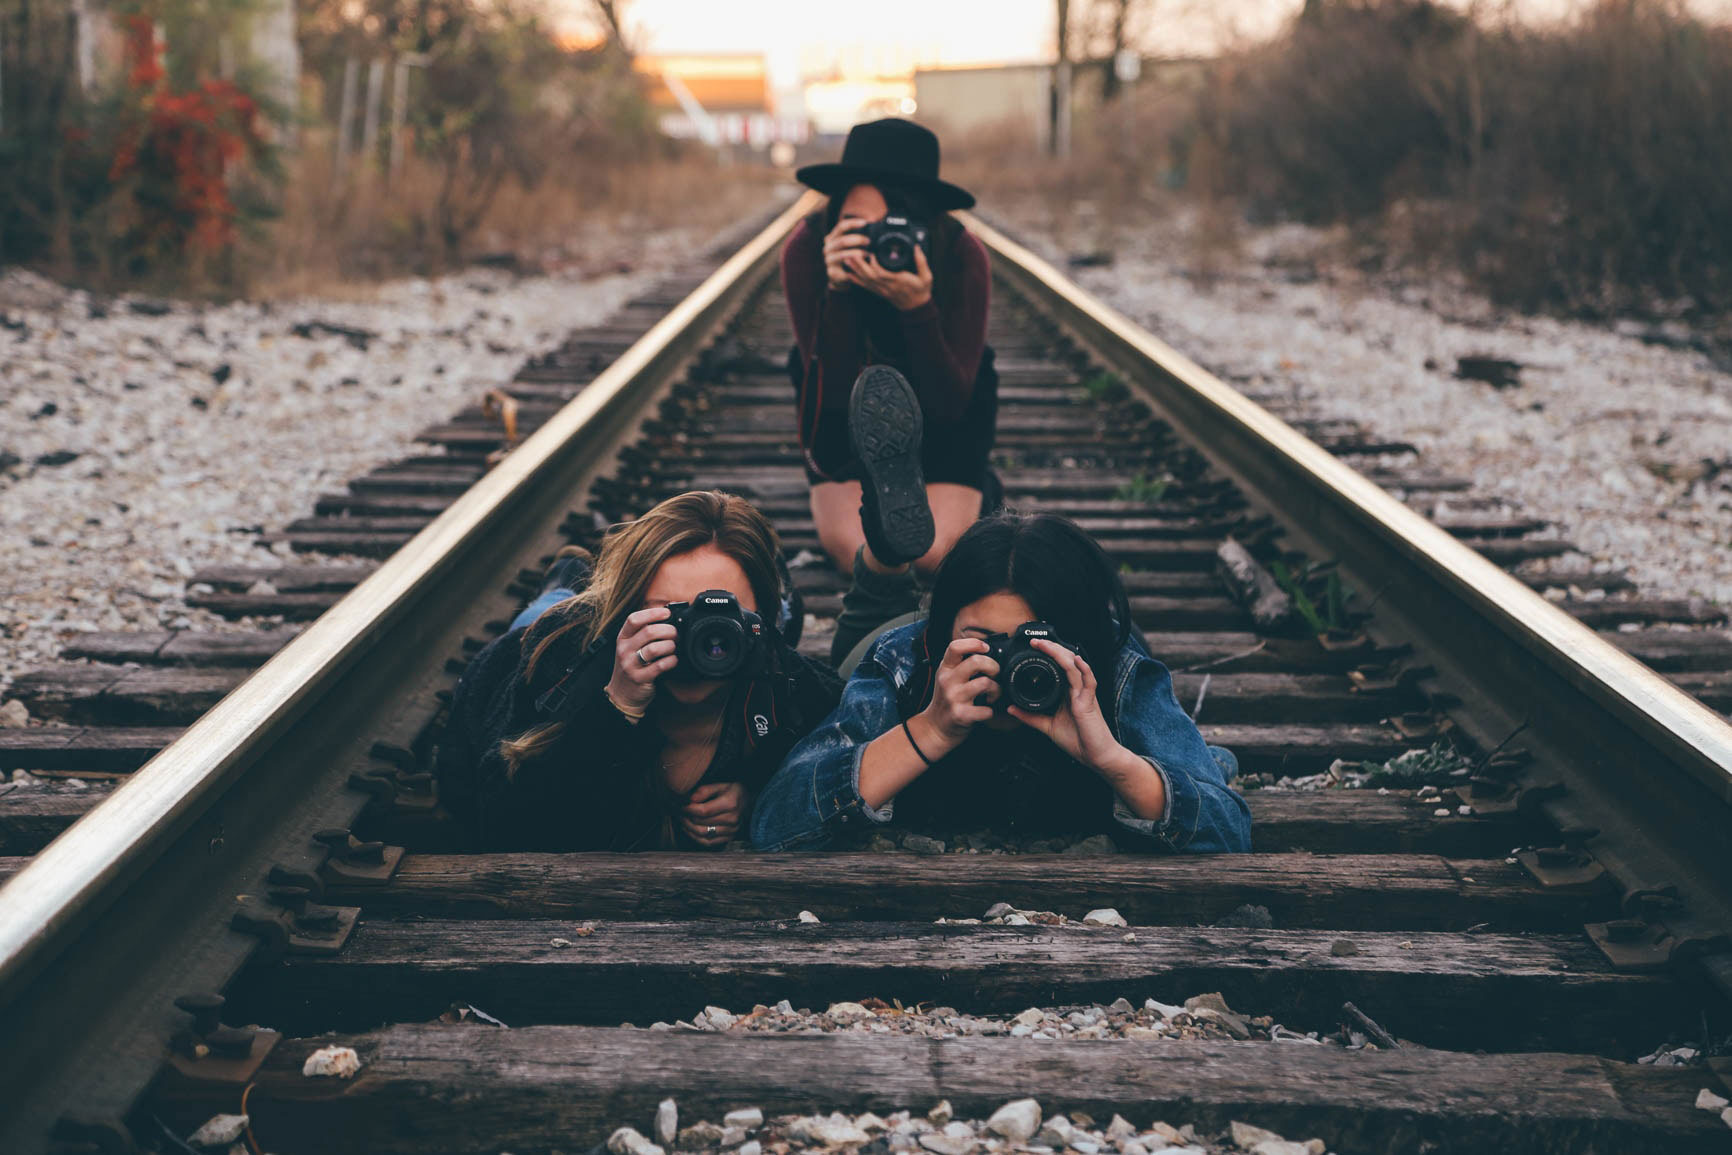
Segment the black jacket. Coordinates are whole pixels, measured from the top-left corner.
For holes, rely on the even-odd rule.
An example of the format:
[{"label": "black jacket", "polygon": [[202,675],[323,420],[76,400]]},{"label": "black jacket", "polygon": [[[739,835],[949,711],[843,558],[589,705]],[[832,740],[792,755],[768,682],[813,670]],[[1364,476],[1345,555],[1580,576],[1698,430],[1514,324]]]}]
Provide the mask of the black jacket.
[{"label": "black jacket", "polygon": [[[528,659],[570,612],[555,609],[527,627],[501,635],[474,657],[459,681],[435,762],[442,803],[458,822],[470,849],[537,851],[634,850],[694,846],[679,827],[677,815],[685,800],[660,787],[658,770],[664,739],[649,720],[632,726],[607,698],[617,626],[585,651],[579,626],[556,639],[538,664],[533,679],[526,679]],[[839,700],[842,683],[834,671],[789,649],[772,631],[773,657],[767,675],[738,683],[731,691],[715,756],[699,783],[742,782],[754,797],[777,769],[788,751],[831,712]],[[500,743],[562,716],[566,725],[555,745],[508,775]]]}]

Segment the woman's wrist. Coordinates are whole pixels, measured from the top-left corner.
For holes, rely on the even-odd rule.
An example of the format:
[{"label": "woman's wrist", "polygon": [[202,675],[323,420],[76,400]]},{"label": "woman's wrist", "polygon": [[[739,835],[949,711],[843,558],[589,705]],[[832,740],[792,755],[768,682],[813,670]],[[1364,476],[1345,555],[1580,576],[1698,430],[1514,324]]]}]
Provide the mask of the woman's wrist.
[{"label": "woman's wrist", "polygon": [[1148,761],[1116,742],[1112,748],[1093,761],[1093,769],[1115,787],[1140,779],[1145,775],[1155,773]]},{"label": "woman's wrist", "polygon": [[960,746],[967,734],[953,735],[931,717],[930,707],[907,720],[907,724],[920,753],[928,764],[937,762]]},{"label": "woman's wrist", "polygon": [[635,704],[618,692],[611,682],[603,688],[603,694],[613,709],[629,722],[634,725],[643,719],[647,712],[648,700],[641,704]]}]

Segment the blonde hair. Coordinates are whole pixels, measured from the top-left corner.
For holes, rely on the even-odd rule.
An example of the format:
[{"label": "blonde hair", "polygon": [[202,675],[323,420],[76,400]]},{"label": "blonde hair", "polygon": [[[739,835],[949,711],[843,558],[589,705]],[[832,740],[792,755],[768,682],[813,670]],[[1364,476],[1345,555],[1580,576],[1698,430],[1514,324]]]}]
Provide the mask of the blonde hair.
[{"label": "blonde hair", "polygon": [[[588,586],[574,597],[550,608],[543,616],[559,614],[565,619],[541,638],[531,654],[523,676],[527,685],[549,648],[572,630],[583,630],[581,649],[587,649],[640,607],[660,567],[669,559],[712,544],[744,570],[761,615],[773,622],[780,605],[781,585],[777,563],[781,547],[773,526],[757,508],[741,497],[717,491],[692,491],[665,500],[634,521],[613,526],[604,538]],[[513,776],[523,761],[544,754],[558,739],[566,723],[557,720],[501,742],[501,752]]]}]

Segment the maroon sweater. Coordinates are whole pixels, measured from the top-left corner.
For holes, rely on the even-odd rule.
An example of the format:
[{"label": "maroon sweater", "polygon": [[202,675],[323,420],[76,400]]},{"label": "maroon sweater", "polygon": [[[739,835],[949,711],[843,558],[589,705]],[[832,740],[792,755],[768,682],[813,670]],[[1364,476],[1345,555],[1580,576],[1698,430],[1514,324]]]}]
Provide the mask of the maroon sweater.
[{"label": "maroon sweater", "polygon": [[[970,400],[985,344],[990,290],[990,272],[986,248],[977,238],[963,230],[956,240],[943,309],[935,299],[916,309],[896,312],[901,347],[891,359],[915,388],[925,413],[940,423],[961,417]],[[810,366],[816,351],[824,385],[821,408],[828,414],[846,410],[851,385],[866,362],[865,332],[872,303],[860,300],[860,290],[829,291],[822,258],[823,232],[809,219],[798,225],[785,244],[781,258],[782,281],[803,363]],[[896,334],[882,334],[876,344],[894,348]]]}]

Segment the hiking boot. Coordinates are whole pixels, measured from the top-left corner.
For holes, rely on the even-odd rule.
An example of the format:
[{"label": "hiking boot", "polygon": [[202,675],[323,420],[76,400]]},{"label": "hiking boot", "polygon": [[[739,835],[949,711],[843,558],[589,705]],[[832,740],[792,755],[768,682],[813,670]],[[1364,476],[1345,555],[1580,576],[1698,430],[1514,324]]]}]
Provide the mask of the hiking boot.
[{"label": "hiking boot", "polygon": [[883,566],[898,566],[924,556],[935,540],[935,526],[928,502],[921,466],[922,413],[914,390],[901,373],[885,365],[872,365],[864,369],[854,384],[850,397],[849,434],[862,485],[861,521],[868,547]]}]

